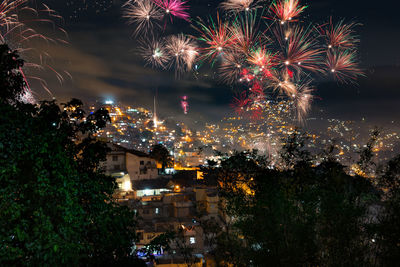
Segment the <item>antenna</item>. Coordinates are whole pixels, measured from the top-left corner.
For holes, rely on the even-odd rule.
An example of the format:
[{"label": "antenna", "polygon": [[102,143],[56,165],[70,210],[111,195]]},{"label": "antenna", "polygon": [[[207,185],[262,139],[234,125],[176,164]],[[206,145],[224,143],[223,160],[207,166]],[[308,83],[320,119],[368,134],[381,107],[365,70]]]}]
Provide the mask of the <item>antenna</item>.
[{"label": "antenna", "polygon": [[153,123],[155,128],[157,128],[158,125],[156,111],[157,113],[156,106],[156,99],[158,91],[156,88],[156,93],[154,97],[154,101],[153,114]]}]

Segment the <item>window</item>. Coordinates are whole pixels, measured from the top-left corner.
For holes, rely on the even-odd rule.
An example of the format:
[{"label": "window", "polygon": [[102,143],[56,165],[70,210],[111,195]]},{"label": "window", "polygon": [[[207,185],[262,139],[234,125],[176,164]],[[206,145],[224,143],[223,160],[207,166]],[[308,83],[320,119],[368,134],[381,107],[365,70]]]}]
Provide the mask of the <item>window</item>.
[{"label": "window", "polygon": [[120,170],[120,165],[114,165],[114,170]]},{"label": "window", "polygon": [[155,214],[159,214],[159,208],[156,208],[155,210]]},{"label": "window", "polygon": [[196,242],[195,237],[190,237],[189,242],[190,240],[190,244],[195,244]]},{"label": "window", "polygon": [[143,214],[149,214],[149,210],[148,209],[144,209],[146,210],[143,210]]},{"label": "window", "polygon": [[144,165],[144,161],[140,161],[140,165]]},{"label": "window", "polygon": [[143,240],[143,232],[139,232],[137,233],[138,235],[139,240]]},{"label": "window", "polygon": [[118,161],[118,156],[117,155],[113,155],[112,157],[112,161]]}]

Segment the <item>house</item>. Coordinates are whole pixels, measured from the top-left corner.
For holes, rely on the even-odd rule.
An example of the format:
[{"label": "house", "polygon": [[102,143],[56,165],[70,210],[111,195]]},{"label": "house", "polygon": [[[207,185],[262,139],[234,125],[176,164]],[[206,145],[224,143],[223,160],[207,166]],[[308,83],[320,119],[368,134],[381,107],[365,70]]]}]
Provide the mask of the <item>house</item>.
[{"label": "house", "polygon": [[[170,231],[179,232],[179,241],[184,248],[190,249],[193,257],[198,257],[204,260],[210,252],[214,249],[213,245],[205,239],[205,235],[211,236],[215,233],[204,232],[202,223],[209,223],[210,221],[220,223],[223,219],[221,216],[219,208],[219,197],[215,186],[204,185],[203,179],[197,179],[196,171],[183,171],[177,173],[172,179],[164,178],[145,180],[140,180],[133,182],[133,187],[136,193],[135,198],[129,199],[127,205],[137,213],[141,218],[137,227],[137,231],[139,239],[136,245],[139,249],[144,247],[150,243],[153,239],[163,233]],[[160,263],[165,261],[166,263],[172,257],[176,260],[182,260],[180,253],[181,247],[177,247],[175,241],[170,244],[171,251],[162,251],[155,253],[156,260]]]},{"label": "house", "polygon": [[103,163],[103,167],[108,175],[115,177],[118,184],[119,188],[122,192],[127,192],[132,191],[132,182],[140,180],[154,179],[158,178],[158,171],[156,161],[147,154],[143,152],[131,149],[128,149],[118,145],[109,142],[108,146],[111,151],[107,155],[106,161]]}]

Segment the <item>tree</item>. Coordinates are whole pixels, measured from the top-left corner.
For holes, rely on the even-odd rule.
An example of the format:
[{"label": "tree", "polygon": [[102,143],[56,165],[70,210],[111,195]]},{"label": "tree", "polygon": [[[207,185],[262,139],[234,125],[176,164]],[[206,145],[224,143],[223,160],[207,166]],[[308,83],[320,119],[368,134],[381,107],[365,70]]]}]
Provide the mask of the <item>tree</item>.
[{"label": "tree", "polygon": [[271,167],[266,158],[258,155],[254,152],[238,152],[231,156],[223,157],[219,167],[212,167],[206,174],[205,179],[217,177],[221,196],[225,201],[225,210],[232,223],[232,228],[220,235],[216,245],[220,255],[224,255],[223,262],[228,262],[236,266],[317,266],[364,266],[369,264],[370,241],[371,237],[367,227],[369,207],[377,201],[377,195],[372,183],[363,177],[346,175],[343,165],[328,157],[316,167],[311,164],[312,155],[303,148],[304,141],[293,136],[287,140],[281,153],[285,168]]},{"label": "tree", "polygon": [[167,148],[161,144],[157,144],[153,146],[150,153],[150,157],[151,157],[162,164],[162,170],[164,173],[165,169],[165,168],[173,166],[172,165],[172,158]]},{"label": "tree", "polygon": [[2,45],[1,69],[2,89],[0,107],[0,196],[0,265],[111,265],[137,261],[130,252],[136,237],[135,228],[136,223],[134,215],[128,208],[119,205],[111,198],[116,186],[114,179],[104,174],[98,163],[106,158],[107,146],[95,138],[96,131],[105,125],[109,118],[106,110],[101,109],[86,117],[80,101],[75,98],[61,107],[54,101],[44,101],[36,105],[19,103],[19,95],[24,87],[23,79],[18,75],[21,61],[17,65],[14,60],[10,60],[9,55],[16,59],[19,57]]},{"label": "tree", "polygon": [[0,44],[0,101],[3,103],[15,102],[23,92],[25,84],[24,81],[23,76],[20,71],[24,63],[22,59],[20,59],[16,51],[11,51],[7,44]]},{"label": "tree", "polygon": [[193,255],[194,249],[189,243],[185,235],[186,229],[180,225],[176,230],[168,231],[155,237],[143,250],[148,256],[152,256],[155,251],[159,252],[163,251],[166,252],[174,257],[175,256],[181,257],[188,266],[192,266],[197,260]]},{"label": "tree", "polygon": [[375,164],[373,160],[375,155],[373,151],[375,145],[376,145],[380,132],[381,131],[377,128],[376,128],[372,130],[370,134],[370,138],[364,148],[363,148],[357,153],[360,155],[359,159],[357,163],[358,167],[357,171],[359,175],[366,176],[371,176],[375,175]]},{"label": "tree", "polygon": [[399,154],[388,162],[381,171],[378,177],[379,185],[383,192],[387,192],[382,197],[382,204],[379,206],[380,212],[378,216],[378,222],[374,228],[373,237],[376,242],[377,250],[377,256],[378,262],[385,266],[393,266],[393,263],[397,263],[400,262],[400,223],[399,225],[400,217],[400,154]]}]

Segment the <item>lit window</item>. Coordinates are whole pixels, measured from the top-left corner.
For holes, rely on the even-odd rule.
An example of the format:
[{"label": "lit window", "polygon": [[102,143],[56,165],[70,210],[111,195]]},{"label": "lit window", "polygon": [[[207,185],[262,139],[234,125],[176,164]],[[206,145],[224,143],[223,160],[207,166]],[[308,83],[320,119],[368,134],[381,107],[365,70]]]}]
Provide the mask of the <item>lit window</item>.
[{"label": "lit window", "polygon": [[190,237],[190,241],[189,239],[190,243],[191,244],[195,244],[196,242],[195,237]]},{"label": "lit window", "polygon": [[156,214],[159,214],[159,208],[156,208],[155,211]]}]

